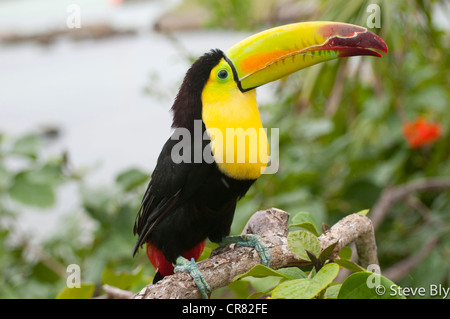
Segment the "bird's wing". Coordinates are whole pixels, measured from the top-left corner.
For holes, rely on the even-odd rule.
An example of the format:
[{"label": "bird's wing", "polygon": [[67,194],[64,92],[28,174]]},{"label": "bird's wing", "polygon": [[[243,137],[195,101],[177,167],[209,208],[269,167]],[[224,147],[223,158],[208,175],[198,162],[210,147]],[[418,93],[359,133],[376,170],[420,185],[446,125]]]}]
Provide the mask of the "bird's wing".
[{"label": "bird's wing", "polygon": [[133,250],[133,256],[141,246],[148,241],[148,237],[156,225],[163,219],[166,214],[180,205],[190,198],[196,192],[210,172],[212,165],[205,163],[188,163],[182,162],[178,164],[174,163],[171,155],[173,146],[179,141],[170,139],[165,144],[158,159],[157,164],[143,199],[136,218],[134,228],[134,233],[139,235]]}]

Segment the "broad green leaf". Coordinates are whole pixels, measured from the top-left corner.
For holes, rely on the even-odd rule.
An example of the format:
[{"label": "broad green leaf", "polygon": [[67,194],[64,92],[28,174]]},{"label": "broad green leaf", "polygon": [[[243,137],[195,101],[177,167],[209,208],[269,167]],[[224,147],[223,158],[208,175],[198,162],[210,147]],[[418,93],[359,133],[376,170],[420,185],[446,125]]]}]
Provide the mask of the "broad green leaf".
[{"label": "broad green leaf", "polygon": [[[279,281],[274,285],[276,286],[273,286],[268,289],[264,290],[260,290],[252,294],[247,298],[249,299],[256,299],[261,297],[262,296],[269,296],[271,295],[273,291],[279,283],[281,281]],[[253,284],[254,283],[251,283],[253,288],[255,288]],[[276,277],[272,277],[270,278],[274,278]],[[263,278],[262,280],[264,280]],[[282,279],[281,280],[282,282]]]},{"label": "broad green leaf", "polygon": [[32,268],[30,271],[33,273],[33,278],[35,278],[39,281],[44,282],[55,284],[61,282],[61,277],[51,269],[44,263],[40,261],[38,261]]},{"label": "broad green leaf", "polygon": [[295,231],[289,233],[287,239],[289,247],[292,253],[305,260],[310,260],[310,259],[306,251],[307,250],[317,256],[320,254],[321,248],[320,242],[316,236],[310,232],[306,231]]},{"label": "broad green leaf", "polygon": [[314,277],[310,278],[300,279],[287,281],[282,283],[275,288],[272,295],[273,298],[290,299],[310,299],[315,297],[333,281],[336,277],[339,271],[339,267],[337,264],[331,263],[324,266]]},{"label": "broad green leaf", "polygon": [[211,255],[212,249],[209,247],[205,246],[202,253],[198,259],[197,262],[199,262],[206,259]]},{"label": "broad green leaf", "polygon": [[149,175],[135,168],[132,168],[120,174],[116,177],[116,182],[126,191],[128,191],[146,182],[149,177]]},{"label": "broad green leaf", "polygon": [[301,118],[303,119],[299,119],[298,132],[302,135],[302,139],[313,140],[321,136],[325,135],[329,133],[333,130],[334,126],[333,122],[328,118],[322,118],[314,119],[310,118],[306,119]]},{"label": "broad green leaf", "polygon": [[349,247],[344,247],[339,251],[338,256],[343,259],[351,259],[352,255],[352,249]]},{"label": "broad green leaf", "polygon": [[26,135],[16,140],[12,148],[11,152],[14,154],[32,158],[34,159],[37,158],[38,153],[41,146],[41,141],[39,137],[35,135]]},{"label": "broad green leaf", "polygon": [[393,293],[393,291],[398,291],[398,286],[384,276],[370,272],[358,272],[349,276],[343,283],[339,292],[338,299],[405,299],[405,297]]},{"label": "broad green leaf", "polygon": [[346,259],[336,259],[332,261],[338,264],[338,265],[347,269],[353,272],[356,272],[365,271],[365,269],[355,263],[350,260]]},{"label": "broad green leaf", "polygon": [[249,283],[245,281],[232,281],[227,287],[237,295],[237,298],[241,298],[245,299],[245,298],[249,297],[250,292],[249,289]]},{"label": "broad green leaf", "polygon": [[[301,276],[298,272],[294,274],[294,271],[288,271],[281,269],[277,271],[260,264],[258,264],[251,268],[249,271],[234,278],[235,281],[247,277],[251,276],[254,277],[259,278],[271,276],[281,277],[289,280],[299,278],[296,276]],[[300,271],[304,274],[301,270]]]},{"label": "broad green leaf", "polygon": [[292,217],[291,224],[290,226],[293,226],[293,224],[303,223],[304,222],[308,222],[313,224],[317,227],[317,223],[311,213],[303,211],[302,211],[300,212],[299,212]]},{"label": "broad green leaf", "polygon": [[39,169],[27,171],[26,173],[26,177],[31,183],[36,184],[45,184],[52,185],[62,180],[61,166],[56,164],[48,163]]},{"label": "broad green leaf", "polygon": [[143,269],[142,267],[141,267],[132,272],[121,271],[119,272],[114,272],[108,268],[104,270],[102,277],[102,283],[119,288],[125,290],[129,289],[138,283],[139,283],[142,277]]},{"label": "broad green leaf", "polygon": [[94,288],[95,288],[94,284],[81,284],[80,288],[71,288],[67,287],[60,292],[56,298],[57,299],[88,299],[92,297],[94,292]]},{"label": "broad green leaf", "polygon": [[321,269],[312,279],[318,283],[321,283],[324,287],[331,283],[334,280],[338,274],[339,270],[339,266],[333,263],[328,263],[330,264],[327,264],[323,267]]},{"label": "broad green leaf", "polygon": [[23,172],[16,175],[13,183],[9,191],[11,198],[26,205],[39,207],[41,208],[48,207],[53,205],[55,200],[55,196],[54,191],[52,185],[47,183],[43,184],[34,182],[28,178],[26,172]]},{"label": "broad green leaf", "polygon": [[311,232],[317,236],[319,236],[319,232],[318,229],[319,229],[315,220],[312,215],[308,212],[299,212],[293,217],[291,222],[290,227],[298,227],[303,228]]},{"label": "broad green leaf", "polygon": [[8,170],[2,166],[0,166],[0,191],[4,191],[3,190],[8,188],[13,178]]},{"label": "broad green leaf", "polygon": [[324,296],[325,299],[337,299],[341,286],[341,284],[339,284],[333,283],[329,285],[326,290]]},{"label": "broad green leaf", "polygon": [[284,268],[278,269],[278,272],[283,274],[287,277],[289,277],[292,279],[296,279],[307,278],[307,274],[303,271],[297,267],[288,267]]},{"label": "broad green leaf", "polygon": [[[267,295],[265,292],[256,292],[254,293],[253,293],[249,295],[248,295],[247,299],[253,300],[254,299],[260,299],[262,296]],[[242,297],[244,298],[247,296]]]},{"label": "broad green leaf", "polygon": [[86,187],[86,186],[81,188],[81,194],[84,208],[89,215],[103,224],[112,222],[111,218],[114,214],[116,207],[114,200],[118,196],[118,191],[116,188],[106,187],[98,188]]},{"label": "broad green leaf", "polygon": [[278,277],[272,276],[260,278],[250,276],[245,278],[241,281],[245,281],[248,282],[255,291],[264,293],[266,295],[271,293],[271,291],[281,282],[286,280],[282,277]]}]

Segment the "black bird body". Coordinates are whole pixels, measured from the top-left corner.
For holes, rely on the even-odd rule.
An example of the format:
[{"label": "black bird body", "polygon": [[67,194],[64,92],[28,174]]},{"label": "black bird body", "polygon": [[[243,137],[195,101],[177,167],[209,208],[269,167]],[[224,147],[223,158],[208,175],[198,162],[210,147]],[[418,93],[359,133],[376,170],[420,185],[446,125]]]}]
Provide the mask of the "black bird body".
[{"label": "black bird body", "polygon": [[165,144],[143,200],[135,231],[140,234],[135,249],[145,242],[150,241],[163,252],[169,262],[173,263],[184,252],[192,248],[207,238],[214,242],[218,242],[229,233],[237,201],[241,197],[245,195],[254,180],[237,180],[229,177],[220,172],[215,163],[184,163],[174,164],[171,158],[171,150],[176,141],[169,139]]},{"label": "black bird body", "polygon": [[[174,264],[177,257],[181,256],[186,252],[204,242],[207,237],[214,242],[218,242],[229,233],[238,199],[244,196],[255,179],[238,180],[230,177],[221,172],[215,162],[209,163],[202,157],[200,162],[195,163],[193,153],[190,160],[177,163],[173,160],[172,149],[181,140],[172,136],[165,144],[160,154],[135,222],[134,233],[138,235],[133,254],[144,244],[149,242],[161,252],[169,263]],[[223,57],[223,53],[218,49],[206,54],[196,61],[188,71],[172,108],[173,114],[173,128],[186,128],[191,134],[191,151],[199,144],[202,150],[209,149],[209,140],[202,138],[206,129],[202,121],[202,134],[194,134],[194,120],[202,120],[202,104],[201,93],[213,67],[217,65]],[[172,269],[160,269],[160,273],[170,273]]]}]

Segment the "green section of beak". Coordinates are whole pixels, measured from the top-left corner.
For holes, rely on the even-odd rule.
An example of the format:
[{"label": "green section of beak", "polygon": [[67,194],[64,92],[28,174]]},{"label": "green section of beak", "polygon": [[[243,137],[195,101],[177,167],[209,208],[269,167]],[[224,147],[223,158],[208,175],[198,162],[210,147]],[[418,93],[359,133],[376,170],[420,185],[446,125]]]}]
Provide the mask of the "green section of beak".
[{"label": "green section of beak", "polygon": [[225,54],[229,63],[233,65],[235,79],[243,92],[278,79],[299,70],[318,63],[341,57],[363,55],[382,56],[377,52],[371,49],[387,52],[387,47],[384,41],[373,33],[362,27],[345,23],[331,22],[304,22],[277,27],[254,35],[240,42],[229,49]]}]

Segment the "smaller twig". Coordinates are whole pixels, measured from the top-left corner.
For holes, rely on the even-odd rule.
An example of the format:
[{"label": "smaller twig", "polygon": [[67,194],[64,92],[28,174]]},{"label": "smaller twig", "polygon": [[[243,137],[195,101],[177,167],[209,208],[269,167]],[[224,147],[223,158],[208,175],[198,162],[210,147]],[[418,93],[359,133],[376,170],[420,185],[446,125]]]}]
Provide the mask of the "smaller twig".
[{"label": "smaller twig", "polygon": [[384,271],[383,275],[388,278],[395,282],[400,280],[414,269],[432,250],[438,243],[438,237],[434,237],[424,245],[419,252],[414,255],[399,262],[393,266]]},{"label": "smaller twig", "polygon": [[407,205],[416,211],[421,215],[425,222],[425,223],[429,223],[431,221],[432,213],[430,209],[420,200],[417,197],[413,196],[408,196],[405,200],[406,205]]},{"label": "smaller twig", "polygon": [[450,189],[450,179],[434,178],[425,179],[405,184],[395,187],[390,187],[385,189],[382,193],[379,199],[371,211],[370,215],[373,225],[375,229],[379,226],[384,219],[388,213],[390,209],[396,202],[401,200],[407,197],[412,193],[424,191]]},{"label": "smaller twig", "polygon": [[108,297],[112,298],[121,299],[131,299],[134,295],[133,293],[120,289],[119,288],[104,284],[102,287]]}]

